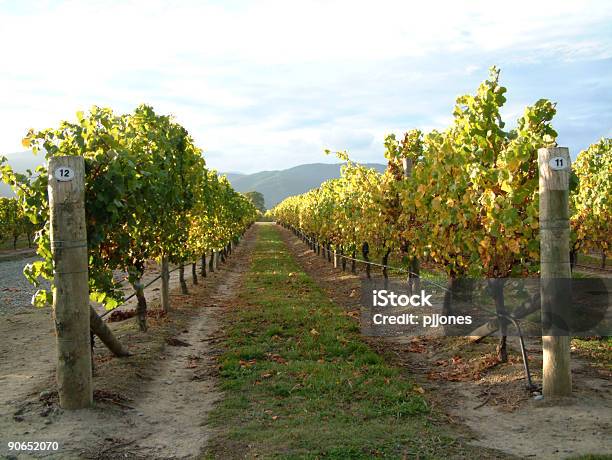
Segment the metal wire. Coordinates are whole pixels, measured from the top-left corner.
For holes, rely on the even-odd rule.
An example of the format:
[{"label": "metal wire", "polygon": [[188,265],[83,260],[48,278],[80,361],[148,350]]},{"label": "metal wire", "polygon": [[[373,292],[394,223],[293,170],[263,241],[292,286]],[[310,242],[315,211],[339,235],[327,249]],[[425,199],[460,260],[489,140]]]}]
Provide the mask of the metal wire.
[{"label": "metal wire", "polygon": [[[416,276],[418,278],[420,278],[420,274],[418,274],[407,269],[400,267],[395,267],[378,263],[355,258],[334,252],[339,257],[349,260],[351,260],[365,264],[393,270],[405,273]],[[428,282],[446,291],[450,290],[446,287],[433,281],[426,279],[422,280]],[[310,242],[312,244],[317,244],[315,241],[305,235],[301,234],[303,238]]]},{"label": "metal wire", "polygon": [[[519,337],[523,365],[527,382],[527,389],[530,391],[538,390],[537,386],[533,384],[528,362],[528,357],[521,328],[518,319],[506,314],[498,313],[497,316],[505,318],[511,322],[516,327]],[[358,259],[333,252],[338,256],[350,260],[380,267],[393,269],[398,271],[410,273],[418,276],[418,274],[402,268],[400,267],[394,267]],[[315,241],[298,231],[302,237],[312,244],[317,244]],[[427,280],[425,280],[447,291],[449,291],[446,287],[441,286],[434,282]]]},{"label": "metal wire", "polygon": [[[124,305],[131,299],[136,296],[136,293],[134,292],[123,300],[123,302],[112,309],[108,310],[101,315],[100,314],[100,318],[103,318],[110,313],[115,310]],[[162,278],[162,273],[150,281],[142,288],[143,290],[151,286],[155,282]],[[180,269],[181,265],[179,265],[167,273],[170,274]],[[182,265],[184,267],[196,263],[197,265],[197,260],[195,260]]]}]

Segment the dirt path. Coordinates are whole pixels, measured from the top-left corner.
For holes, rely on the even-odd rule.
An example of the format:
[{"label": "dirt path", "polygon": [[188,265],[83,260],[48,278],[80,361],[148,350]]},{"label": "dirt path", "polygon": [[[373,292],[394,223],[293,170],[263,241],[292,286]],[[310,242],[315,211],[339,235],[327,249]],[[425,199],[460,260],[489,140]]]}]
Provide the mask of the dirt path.
[{"label": "dirt path", "polygon": [[[471,346],[456,342],[457,348],[450,348],[453,339],[436,343],[409,339],[373,339],[370,343],[384,352],[397,354],[399,365],[405,366],[427,393],[432,404],[445,414],[450,422],[461,425],[473,445],[497,449],[501,453],[522,458],[558,459],[588,454],[609,454],[612,450],[612,386],[609,373],[594,371],[583,358],[573,357],[573,374],[574,396],[560,406],[551,406],[542,401],[536,401],[523,387],[523,375],[521,361],[517,359],[506,364],[500,364],[484,370],[471,378],[454,372],[452,365],[441,369],[438,365],[442,361],[457,360],[456,356],[462,355],[459,363],[477,363],[480,357],[494,349],[494,343]],[[288,230],[283,229],[282,234],[287,245],[306,272],[325,288],[333,300],[351,310],[360,309],[360,277],[335,268],[311,250]],[[534,343],[531,366],[537,378],[541,364],[541,354]],[[436,378],[444,371],[451,373],[451,379]],[[469,375],[471,368],[465,365]]]},{"label": "dirt path", "polygon": [[[115,331],[134,353],[131,358],[115,359],[102,349],[96,350],[95,405],[92,409],[70,412],[63,411],[57,407],[53,378],[53,333],[48,311],[35,311],[29,314],[4,316],[0,325],[0,335],[9,339],[0,341],[0,386],[0,458],[86,458],[99,459],[132,458],[197,458],[204,448],[212,430],[207,425],[207,415],[221,395],[216,385],[215,341],[224,333],[220,328],[220,316],[226,306],[230,305],[243,275],[249,267],[249,257],[256,233],[254,228],[249,230],[226,264],[195,286],[190,286],[190,296],[184,296],[174,291],[171,298],[174,309],[169,317],[150,320],[150,331],[144,335],[135,330],[134,320],[112,324]],[[55,453],[14,454],[7,451],[7,441],[58,441],[61,448]]]}]

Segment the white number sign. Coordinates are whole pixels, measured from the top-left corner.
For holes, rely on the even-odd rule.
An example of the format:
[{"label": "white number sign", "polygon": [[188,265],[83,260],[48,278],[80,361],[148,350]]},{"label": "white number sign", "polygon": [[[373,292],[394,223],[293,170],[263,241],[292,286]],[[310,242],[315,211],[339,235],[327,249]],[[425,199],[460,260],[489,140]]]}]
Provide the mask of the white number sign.
[{"label": "white number sign", "polygon": [[63,166],[55,169],[54,173],[54,177],[59,181],[65,182],[73,180],[75,175],[74,170],[69,167]]},{"label": "white number sign", "polygon": [[551,169],[556,170],[563,170],[567,169],[568,165],[568,164],[567,160],[563,157],[554,157],[549,160],[549,165]]}]

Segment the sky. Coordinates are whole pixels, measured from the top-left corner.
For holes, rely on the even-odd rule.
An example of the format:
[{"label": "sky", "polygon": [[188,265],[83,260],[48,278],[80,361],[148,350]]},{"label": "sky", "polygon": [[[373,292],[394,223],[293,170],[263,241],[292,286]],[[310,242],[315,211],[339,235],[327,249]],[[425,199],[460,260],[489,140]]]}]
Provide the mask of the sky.
[{"label": "sky", "polygon": [[511,127],[527,106],[544,97],[557,102],[558,113],[553,122],[560,145],[569,147],[572,156],[603,136],[612,136],[612,1],[448,1],[266,1],[54,1],[0,0],[0,154],[22,151],[21,140],[29,128],[40,129],[57,126],[61,120],[74,120],[76,111],[105,105],[120,113],[132,111],[140,102],[152,105],[158,113],[171,114],[186,127],[203,151],[208,165],[222,171],[254,172],[316,162],[336,162],[335,158],[324,156],[323,149],[348,150],[353,160],[384,163],[384,135],[413,129],[444,129],[450,125],[456,96],[475,91],[492,64],[502,68],[501,83],[509,89],[503,117]]}]

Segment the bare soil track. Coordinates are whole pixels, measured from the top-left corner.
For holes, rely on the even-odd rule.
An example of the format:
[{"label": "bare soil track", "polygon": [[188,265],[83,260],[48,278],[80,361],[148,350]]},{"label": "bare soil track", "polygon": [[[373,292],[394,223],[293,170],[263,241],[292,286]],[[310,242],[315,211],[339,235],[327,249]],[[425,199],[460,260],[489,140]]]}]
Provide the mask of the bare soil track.
[{"label": "bare soil track", "polygon": [[[190,286],[190,295],[184,296],[174,290],[171,295],[172,310],[169,315],[155,314],[149,318],[150,330],[146,333],[138,332],[134,319],[110,325],[134,355],[119,360],[97,345],[95,352],[95,406],[91,409],[69,412],[59,409],[54,388],[54,334],[49,310],[34,310],[25,314],[6,315],[0,318],[0,387],[0,458],[76,458],[99,459],[134,458],[198,458],[213,432],[207,425],[207,415],[221,395],[217,387],[216,344],[223,335],[221,316],[225,307],[231,305],[243,275],[250,265],[249,257],[257,230],[252,227],[226,263],[195,286]],[[57,452],[24,453],[8,452],[7,441],[59,441],[60,447]],[[149,294],[150,310],[160,308]]]},{"label": "bare soil track", "polygon": [[[522,366],[517,347],[510,351],[509,363],[497,363],[495,357],[495,339],[489,339],[481,344],[470,344],[463,338],[447,338],[428,340],[417,338],[372,338],[367,341],[375,348],[388,355],[414,377],[435,409],[461,432],[462,428],[473,445],[497,449],[502,454],[524,458],[558,459],[590,454],[612,454],[612,382],[610,372],[592,367],[590,363],[576,356],[572,357],[574,396],[560,405],[552,405],[542,401],[536,401],[526,389]],[[352,311],[357,319],[360,306],[360,275],[350,274],[350,263],[346,272],[336,269],[322,257],[318,256],[288,230],[282,229],[283,238],[295,257],[309,275],[320,283],[334,301]],[[530,363],[536,381],[541,378],[541,344],[531,339],[528,343],[531,358]],[[509,343],[512,348],[516,339],[511,337]]]}]

